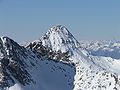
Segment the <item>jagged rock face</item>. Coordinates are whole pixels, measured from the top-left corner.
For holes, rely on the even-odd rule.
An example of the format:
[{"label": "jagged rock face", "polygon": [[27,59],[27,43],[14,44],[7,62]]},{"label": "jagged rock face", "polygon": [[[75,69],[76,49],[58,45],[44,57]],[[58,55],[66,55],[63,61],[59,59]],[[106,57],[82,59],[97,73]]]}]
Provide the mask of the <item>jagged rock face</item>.
[{"label": "jagged rock face", "polygon": [[4,87],[8,86],[8,87],[14,84],[16,82],[13,80],[17,79],[21,84],[26,85],[24,84],[28,84],[32,81],[31,77],[27,71],[26,68],[27,65],[24,60],[24,59],[28,58],[27,57],[26,51],[27,52],[24,47],[19,46],[17,43],[7,37],[1,37],[0,40],[0,75],[1,73],[0,78],[0,87]]}]

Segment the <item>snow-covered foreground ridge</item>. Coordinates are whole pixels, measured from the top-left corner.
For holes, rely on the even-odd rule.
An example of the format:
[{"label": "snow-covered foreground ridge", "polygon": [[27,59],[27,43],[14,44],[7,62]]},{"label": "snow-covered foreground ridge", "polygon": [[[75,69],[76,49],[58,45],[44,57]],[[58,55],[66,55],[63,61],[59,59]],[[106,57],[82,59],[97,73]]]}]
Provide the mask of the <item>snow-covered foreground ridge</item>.
[{"label": "snow-covered foreground ridge", "polygon": [[1,37],[0,40],[0,90],[120,90],[120,70],[119,68],[120,64],[120,60],[116,58],[106,57],[97,54],[93,56],[93,55],[88,47],[86,48],[74,38],[74,36],[70,33],[66,27],[59,25],[52,28],[47,32],[39,39],[32,42],[27,46],[26,47],[22,46],[21,46],[13,40],[7,37]]}]

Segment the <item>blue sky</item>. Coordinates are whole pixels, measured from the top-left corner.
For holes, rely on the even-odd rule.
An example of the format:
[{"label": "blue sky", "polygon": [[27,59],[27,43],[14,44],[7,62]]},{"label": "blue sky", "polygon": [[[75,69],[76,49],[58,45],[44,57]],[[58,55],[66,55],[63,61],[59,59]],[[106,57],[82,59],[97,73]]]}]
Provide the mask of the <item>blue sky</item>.
[{"label": "blue sky", "polygon": [[42,35],[51,27],[58,24],[65,25],[76,38],[80,40],[82,39],[84,40],[88,39],[89,40],[101,40],[106,39],[104,40],[116,39],[120,40],[120,0],[0,0],[0,36],[8,36],[15,40],[20,41],[30,41],[34,40],[38,38]]}]

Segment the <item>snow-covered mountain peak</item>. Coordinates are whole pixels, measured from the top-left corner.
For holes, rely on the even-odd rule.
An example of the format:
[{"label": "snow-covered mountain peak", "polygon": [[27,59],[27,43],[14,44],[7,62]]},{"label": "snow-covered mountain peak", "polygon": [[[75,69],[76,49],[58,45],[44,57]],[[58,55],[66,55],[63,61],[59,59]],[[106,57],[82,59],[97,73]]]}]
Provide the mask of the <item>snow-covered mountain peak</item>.
[{"label": "snow-covered mountain peak", "polygon": [[79,45],[80,47],[79,43],[74,37],[68,30],[65,26],[59,25],[57,26],[52,27],[48,32],[47,32],[38,40],[36,40],[31,43],[26,47],[30,49],[33,51],[46,56],[50,58],[51,59],[53,59],[59,61],[66,61],[72,63],[73,63],[74,60],[71,59],[71,61],[69,57],[75,56],[74,55],[74,53],[78,51]]},{"label": "snow-covered mountain peak", "polygon": [[47,32],[46,33],[46,34],[41,37],[40,40],[41,41],[43,46],[50,48],[54,51],[59,51],[60,49],[61,52],[65,52],[70,51],[71,48],[74,49],[79,46],[79,43],[74,37],[68,30],[65,26],[59,25],[57,26],[55,26],[52,28]]},{"label": "snow-covered mountain peak", "polygon": [[59,31],[68,32],[68,30],[65,26],[59,25],[55,25],[57,26],[53,26],[49,31],[54,31],[52,32],[56,31]]},{"label": "snow-covered mountain peak", "polygon": [[45,35],[49,36],[49,35],[54,33],[54,34],[58,32],[59,34],[70,35],[71,35],[71,34],[65,26],[59,25],[55,25],[57,26],[54,26],[48,30],[45,34]]}]

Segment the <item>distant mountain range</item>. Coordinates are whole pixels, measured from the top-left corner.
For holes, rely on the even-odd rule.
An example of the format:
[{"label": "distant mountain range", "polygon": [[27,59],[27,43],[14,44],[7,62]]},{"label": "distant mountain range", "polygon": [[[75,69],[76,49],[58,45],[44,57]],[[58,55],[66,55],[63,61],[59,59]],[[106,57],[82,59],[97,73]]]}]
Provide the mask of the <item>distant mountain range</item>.
[{"label": "distant mountain range", "polygon": [[28,43],[24,45],[20,45],[16,42],[8,37],[4,36],[0,38],[0,90],[120,90],[120,67],[119,69],[120,63],[120,43],[118,42],[109,42],[89,41],[91,42],[82,41],[78,42],[65,26],[60,25],[56,26],[55,26],[49,30],[41,37],[39,39],[32,42],[28,44]]}]

